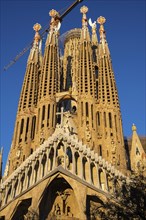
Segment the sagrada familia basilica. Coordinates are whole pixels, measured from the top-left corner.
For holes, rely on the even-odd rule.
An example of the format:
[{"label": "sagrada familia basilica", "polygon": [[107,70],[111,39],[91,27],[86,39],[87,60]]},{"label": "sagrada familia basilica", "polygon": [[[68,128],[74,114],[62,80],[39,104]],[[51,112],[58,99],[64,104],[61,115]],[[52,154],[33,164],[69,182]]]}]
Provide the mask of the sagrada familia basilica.
[{"label": "sagrada familia basilica", "polygon": [[[80,10],[82,15],[81,22],[82,27],[73,29],[67,32],[64,42],[64,56],[60,55],[60,50],[58,41],[59,37],[60,21],[58,12],[52,9],[49,13],[51,17],[50,26],[45,45],[44,53],[42,56],[41,43],[41,36],[39,32],[42,26],[38,23],[33,26],[35,33],[33,44],[27,62],[25,75],[20,96],[12,143],[3,177],[1,175],[0,192],[0,219],[10,220],[33,219],[39,219],[41,220],[50,219],[69,220],[67,219],[80,220],[91,219],[90,215],[92,203],[95,203],[99,207],[108,199],[114,200],[114,193],[124,185],[130,182],[129,174],[132,170],[145,169],[145,152],[143,144],[143,140],[138,137],[136,125],[132,125],[132,138],[126,142],[123,135],[121,114],[117,88],[113,70],[110,52],[107,41],[104,26],[106,19],[100,15],[95,23],[87,18],[88,7],[82,6]],[[2,151],[0,154],[0,165],[2,161]],[[97,35],[97,29],[99,29],[99,38]]]}]

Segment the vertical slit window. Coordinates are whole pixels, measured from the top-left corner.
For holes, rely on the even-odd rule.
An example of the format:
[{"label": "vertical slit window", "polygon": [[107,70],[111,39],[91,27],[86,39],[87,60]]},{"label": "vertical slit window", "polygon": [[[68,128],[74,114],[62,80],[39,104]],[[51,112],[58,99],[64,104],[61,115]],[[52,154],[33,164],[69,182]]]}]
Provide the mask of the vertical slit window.
[{"label": "vertical slit window", "polygon": [[20,134],[24,133],[23,132],[24,123],[24,119],[22,119],[21,122]]},{"label": "vertical slit window", "polygon": [[81,102],[81,114],[83,117],[83,102]]},{"label": "vertical slit window", "polygon": [[93,126],[93,105],[91,105],[91,112],[92,124],[92,128]]},{"label": "vertical slit window", "polygon": [[104,112],[104,123],[105,127],[107,127],[106,116],[106,112]]},{"label": "vertical slit window", "polygon": [[116,115],[114,116],[115,120],[115,128],[117,132],[117,119]]},{"label": "vertical slit window", "polygon": [[50,113],[50,104],[48,104],[48,114],[47,119],[49,119]]},{"label": "vertical slit window", "polygon": [[112,117],[110,112],[109,115],[109,127],[112,128]]},{"label": "vertical slit window", "polygon": [[98,81],[96,81],[96,88],[97,98],[98,100]]},{"label": "vertical slit window", "polygon": [[100,112],[98,110],[97,115],[97,125],[100,126]]},{"label": "vertical slit window", "polygon": [[42,119],[41,128],[44,127],[44,122],[43,122],[45,118],[45,104],[42,109]]},{"label": "vertical slit window", "polygon": [[102,156],[102,145],[99,145],[99,156]]},{"label": "vertical slit window", "polygon": [[45,118],[45,106],[44,104],[42,111],[42,122]]},{"label": "vertical slit window", "polygon": [[31,138],[33,141],[35,134],[35,129],[36,121],[36,117],[35,115],[32,119],[32,123],[31,134]]},{"label": "vertical slit window", "polygon": [[50,114],[50,104],[48,104],[48,108],[47,121],[47,126],[49,126],[49,122]]},{"label": "vertical slit window", "polygon": [[89,115],[88,107],[88,103],[86,101],[86,117],[90,116]]},{"label": "vertical slit window", "polygon": [[38,111],[38,117],[37,121],[38,119],[37,124],[37,130],[38,132],[39,124],[40,112],[40,108]]},{"label": "vertical slit window", "polygon": [[52,126],[53,128],[54,116],[54,105],[53,105],[52,118]]},{"label": "vertical slit window", "polygon": [[25,138],[25,142],[27,140],[27,136],[29,125],[29,118],[27,118],[26,129]]},{"label": "vertical slit window", "polygon": [[19,138],[19,142],[23,141],[22,140],[21,136],[23,132],[24,123],[24,119],[21,120],[20,133]]},{"label": "vertical slit window", "polygon": [[18,131],[19,122],[17,122],[16,130],[15,135],[15,143],[16,145]]}]

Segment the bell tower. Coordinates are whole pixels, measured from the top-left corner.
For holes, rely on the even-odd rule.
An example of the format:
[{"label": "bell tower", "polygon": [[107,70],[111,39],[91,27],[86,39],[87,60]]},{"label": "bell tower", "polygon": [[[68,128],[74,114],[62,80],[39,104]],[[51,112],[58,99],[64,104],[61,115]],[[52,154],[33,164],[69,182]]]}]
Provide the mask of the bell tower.
[{"label": "bell tower", "polygon": [[126,165],[125,156],[125,152],[123,135],[122,126],[122,122],[120,109],[117,89],[116,86],[115,78],[112,66],[112,63],[104,28],[104,24],[106,20],[104,17],[100,16],[97,20],[100,26],[99,31],[100,36],[100,40],[98,48],[98,60],[97,64],[98,68],[97,81],[97,102],[96,113],[97,133],[98,153],[113,164],[113,165],[122,169],[125,169]]},{"label": "bell tower", "polygon": [[33,142],[34,137],[35,139],[35,132],[36,118],[38,102],[39,82],[40,73],[41,69],[42,61],[41,47],[39,31],[41,29],[41,25],[37,23],[33,27],[36,33],[35,34],[33,45],[30,51],[29,57],[28,58],[24,80],[20,97],[17,114],[13,138],[10,152],[7,164],[8,170],[7,168],[8,175],[12,173],[31,153]]},{"label": "bell tower", "polygon": [[44,56],[41,75],[39,85],[39,92],[38,111],[38,115],[37,128],[36,132],[38,137],[38,145],[42,143],[42,141],[47,139],[53,132],[55,128],[56,122],[56,100],[55,96],[58,91],[59,93],[60,87],[59,83],[60,73],[60,62],[59,58],[58,39],[58,31],[60,27],[60,22],[55,18],[59,15],[58,14],[56,10],[52,9],[49,14],[51,16],[50,29],[47,38],[45,47]]},{"label": "bell tower", "polygon": [[97,94],[96,93],[96,84],[95,74],[92,56],[92,45],[88,28],[88,21],[86,15],[87,11],[88,13],[88,9],[86,6],[82,6],[84,7],[81,7],[80,11],[83,15],[82,20],[82,25],[80,42],[79,51],[79,59],[78,80],[78,120],[79,124],[78,129],[78,133],[83,142],[87,144],[92,148],[94,147],[95,135],[96,131],[95,114],[95,106]]}]

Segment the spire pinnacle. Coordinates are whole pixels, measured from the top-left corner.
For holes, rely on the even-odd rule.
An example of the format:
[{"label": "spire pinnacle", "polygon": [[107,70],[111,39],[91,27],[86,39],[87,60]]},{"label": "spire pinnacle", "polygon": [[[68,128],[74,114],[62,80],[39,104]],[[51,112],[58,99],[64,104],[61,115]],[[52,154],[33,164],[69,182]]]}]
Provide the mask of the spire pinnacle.
[{"label": "spire pinnacle", "polygon": [[103,16],[101,16],[97,19],[97,23],[101,24],[100,25],[99,34],[100,32],[100,38],[104,37],[102,36],[105,35],[105,32],[103,24],[107,21],[106,20]]},{"label": "spire pinnacle", "polygon": [[51,10],[50,10],[49,14],[51,18],[50,27],[51,28],[58,26],[59,20],[60,19],[55,19],[55,17],[57,17],[59,15],[57,11],[53,9]]},{"label": "spire pinnacle", "polygon": [[133,122],[132,129],[132,131],[136,131],[137,129],[137,128]]},{"label": "spire pinnacle", "polygon": [[34,41],[37,45],[39,41],[41,37],[40,38],[39,30],[41,29],[41,25],[38,23],[37,23],[33,26],[33,30],[34,29],[36,33],[35,34]]},{"label": "spire pinnacle", "polygon": [[55,38],[58,37],[59,33],[59,28],[60,30],[61,25],[59,17],[60,17],[58,12],[56,10],[52,9],[49,13],[49,14],[51,18],[50,25],[50,29],[48,37],[46,43],[46,44],[50,43],[49,44],[52,42],[57,42],[55,41],[59,38]]},{"label": "spire pinnacle", "polygon": [[87,26],[87,19],[86,14],[88,11],[88,7],[84,6],[83,5],[80,9],[80,11],[83,15],[82,20],[82,24],[83,28],[85,26]]}]

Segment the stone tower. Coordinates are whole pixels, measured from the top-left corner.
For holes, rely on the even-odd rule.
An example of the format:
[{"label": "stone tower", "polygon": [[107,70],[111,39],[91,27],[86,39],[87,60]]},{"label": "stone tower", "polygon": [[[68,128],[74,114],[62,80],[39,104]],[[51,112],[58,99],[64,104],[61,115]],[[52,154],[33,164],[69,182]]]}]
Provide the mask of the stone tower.
[{"label": "stone tower", "polygon": [[[72,219],[86,219],[87,215],[90,215],[90,206],[92,202],[97,202],[100,208],[103,201],[112,196],[122,185],[127,183],[129,180],[124,174],[126,170],[126,158],[123,138],[122,123],[118,95],[111,59],[104,28],[105,18],[101,16],[94,22],[87,18],[88,7],[82,6],[80,10],[82,14],[82,27],[77,29],[70,30],[66,35],[64,43],[64,55],[60,57],[58,40],[60,25],[60,21],[58,12],[52,9],[49,13],[51,17],[50,27],[45,44],[44,55],[41,54],[41,38],[38,31],[42,28],[38,23],[33,26],[36,32],[33,45],[28,58],[25,76],[20,97],[13,138],[6,168],[0,191],[0,207],[1,215],[14,220],[21,218],[28,217],[38,219],[53,219],[55,215],[59,220]],[[98,40],[96,30],[99,23],[99,30],[100,40]],[[91,34],[88,26],[88,22],[91,27]]]},{"label": "stone tower", "polygon": [[9,157],[7,162],[6,175],[9,175],[32,153],[33,149],[32,147],[35,134],[36,119],[38,103],[39,85],[39,80],[42,62],[41,46],[40,39],[39,31],[41,28],[40,24],[35,24],[33,28],[36,32],[33,45],[28,58],[24,80],[20,97],[18,108],[15,125],[14,133],[11,147]]}]

